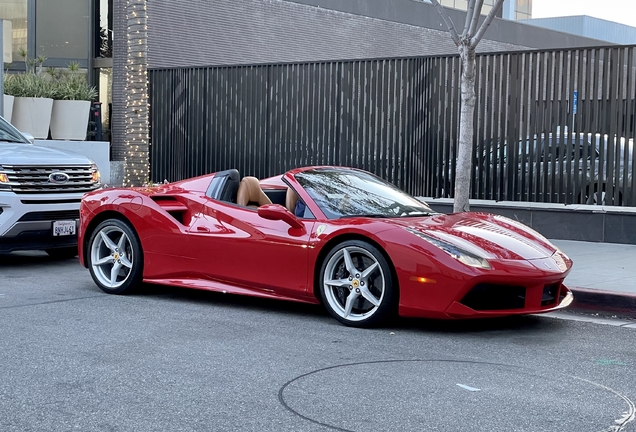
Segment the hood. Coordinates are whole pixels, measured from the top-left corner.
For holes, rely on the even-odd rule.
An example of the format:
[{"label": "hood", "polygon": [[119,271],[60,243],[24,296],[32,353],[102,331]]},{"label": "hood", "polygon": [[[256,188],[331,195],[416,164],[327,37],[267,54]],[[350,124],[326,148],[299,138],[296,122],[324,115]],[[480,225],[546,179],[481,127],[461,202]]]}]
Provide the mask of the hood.
[{"label": "hood", "polygon": [[459,213],[447,215],[437,215],[427,218],[410,219],[410,218],[393,219],[392,222],[405,228],[413,229],[431,237],[447,242],[467,251],[487,259],[520,260],[529,260],[546,258],[552,256],[556,249],[545,237],[528,227],[518,222],[502,216],[483,213]]},{"label": "hood", "polygon": [[0,167],[2,164],[11,165],[84,165],[93,163],[88,157],[75,153],[48,147],[32,145],[33,144],[7,143],[0,142]]}]

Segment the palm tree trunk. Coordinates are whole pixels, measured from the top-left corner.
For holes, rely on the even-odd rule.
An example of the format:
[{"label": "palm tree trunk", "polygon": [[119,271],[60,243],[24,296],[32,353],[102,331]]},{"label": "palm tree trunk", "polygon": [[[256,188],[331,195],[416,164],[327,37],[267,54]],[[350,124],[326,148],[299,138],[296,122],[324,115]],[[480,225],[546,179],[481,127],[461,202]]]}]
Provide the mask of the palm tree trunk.
[{"label": "palm tree trunk", "polygon": [[139,186],[149,181],[149,112],[147,67],[147,21],[146,0],[126,0],[127,45],[126,82],[125,88],[126,100],[124,115],[125,125],[125,163],[124,186]]}]

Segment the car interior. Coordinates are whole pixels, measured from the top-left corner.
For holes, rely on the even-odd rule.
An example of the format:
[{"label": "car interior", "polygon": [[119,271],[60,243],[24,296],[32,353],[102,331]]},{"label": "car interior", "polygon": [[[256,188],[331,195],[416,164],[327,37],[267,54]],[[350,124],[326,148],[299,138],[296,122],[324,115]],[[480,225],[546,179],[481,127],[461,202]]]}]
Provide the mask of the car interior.
[{"label": "car interior", "polygon": [[231,203],[246,207],[255,208],[267,204],[279,204],[285,207],[293,214],[299,217],[313,217],[313,215],[307,215],[308,210],[300,200],[296,192],[292,188],[282,189],[275,189],[263,190],[260,186],[259,180],[255,177],[251,176],[246,176],[241,179],[238,170],[234,169],[217,172],[211,182],[206,192],[206,196],[213,199]]}]

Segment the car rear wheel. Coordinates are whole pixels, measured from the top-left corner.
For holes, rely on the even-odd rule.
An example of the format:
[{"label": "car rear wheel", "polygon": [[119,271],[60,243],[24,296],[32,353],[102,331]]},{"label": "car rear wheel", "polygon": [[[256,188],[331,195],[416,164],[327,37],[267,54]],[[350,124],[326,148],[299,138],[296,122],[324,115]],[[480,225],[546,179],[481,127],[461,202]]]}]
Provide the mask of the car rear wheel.
[{"label": "car rear wheel", "polygon": [[345,325],[357,327],[367,327],[379,324],[391,314],[393,307],[397,289],[394,285],[392,274],[388,263],[380,251],[373,246],[365,242],[357,240],[351,240],[340,243],[329,252],[322,264],[320,275],[320,293],[324,304],[331,315]]},{"label": "car rear wheel", "polygon": [[118,219],[109,219],[99,224],[89,239],[87,262],[89,270],[94,281],[104,292],[112,294],[124,294],[132,290],[141,283],[143,270],[143,254],[139,240],[132,227],[127,223]]}]

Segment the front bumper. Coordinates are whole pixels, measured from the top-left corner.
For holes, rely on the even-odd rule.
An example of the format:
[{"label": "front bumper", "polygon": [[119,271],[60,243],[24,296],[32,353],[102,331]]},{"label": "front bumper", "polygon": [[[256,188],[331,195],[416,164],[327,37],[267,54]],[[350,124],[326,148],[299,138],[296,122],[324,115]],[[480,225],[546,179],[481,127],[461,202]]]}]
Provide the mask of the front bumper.
[{"label": "front bumper", "polygon": [[495,317],[525,314],[536,314],[550,312],[566,308],[573,302],[574,298],[573,294],[568,288],[561,284],[556,295],[555,300],[545,305],[541,304],[541,293],[544,288],[542,285],[529,287],[526,292],[529,295],[524,300],[523,306],[511,309],[487,309],[479,310],[471,308],[464,303],[455,301],[451,305],[445,312],[450,318],[480,318]]},{"label": "front bumper", "polygon": [[[71,194],[18,194],[2,191],[0,195],[0,253],[6,253],[19,250],[38,250],[77,246],[77,235],[79,216],[79,206],[83,193]],[[53,222],[62,220],[67,221],[75,221],[76,235],[53,236]]]}]

